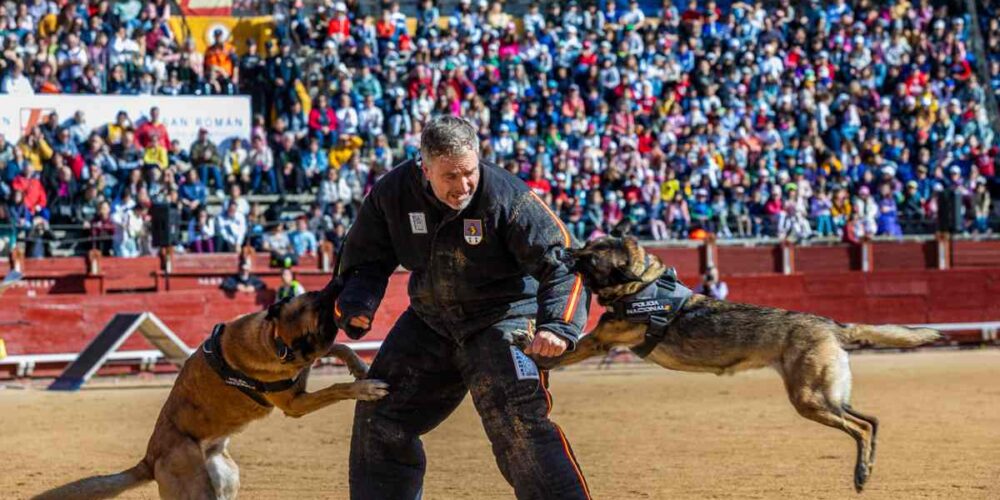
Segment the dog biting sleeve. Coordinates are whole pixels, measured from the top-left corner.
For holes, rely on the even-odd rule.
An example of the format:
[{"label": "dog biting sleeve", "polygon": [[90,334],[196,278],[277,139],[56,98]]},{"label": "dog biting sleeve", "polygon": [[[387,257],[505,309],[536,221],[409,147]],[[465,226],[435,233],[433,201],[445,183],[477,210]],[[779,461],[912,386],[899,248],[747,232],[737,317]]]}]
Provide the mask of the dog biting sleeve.
[{"label": "dog biting sleeve", "polygon": [[516,203],[506,236],[509,248],[525,271],[539,282],[537,297],[538,309],[536,320],[539,329],[548,330],[569,342],[570,349],[574,348],[586,321],[589,303],[589,295],[584,286],[581,275],[571,272],[561,258],[563,252],[578,245],[553,211],[534,193],[526,190]]}]

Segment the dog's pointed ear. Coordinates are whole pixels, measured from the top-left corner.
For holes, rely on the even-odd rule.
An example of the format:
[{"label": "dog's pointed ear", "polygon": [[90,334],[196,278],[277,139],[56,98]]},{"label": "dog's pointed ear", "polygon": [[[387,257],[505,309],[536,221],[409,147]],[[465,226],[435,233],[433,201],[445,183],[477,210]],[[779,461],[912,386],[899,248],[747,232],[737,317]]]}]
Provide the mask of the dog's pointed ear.
[{"label": "dog's pointed ear", "polygon": [[611,230],[610,235],[614,237],[621,238],[629,237],[633,228],[631,222],[628,218],[624,218]]},{"label": "dog's pointed ear", "polygon": [[276,303],[275,303],[268,307],[266,316],[265,317],[266,320],[271,320],[276,321],[280,319],[281,310],[284,305],[287,301],[287,299],[284,299]]},{"label": "dog's pointed ear", "polygon": [[266,320],[277,320],[280,316],[280,304],[273,304],[267,308],[267,313],[265,317]]}]

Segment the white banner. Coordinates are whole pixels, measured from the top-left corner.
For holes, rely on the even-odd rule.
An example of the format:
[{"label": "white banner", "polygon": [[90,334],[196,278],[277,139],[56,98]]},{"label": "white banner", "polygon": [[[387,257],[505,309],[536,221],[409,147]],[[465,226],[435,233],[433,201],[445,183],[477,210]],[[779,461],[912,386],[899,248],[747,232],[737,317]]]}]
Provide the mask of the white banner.
[{"label": "white banner", "polygon": [[159,107],[161,120],[165,125],[171,140],[179,140],[182,148],[187,150],[196,139],[198,130],[203,127],[209,131],[210,138],[218,144],[236,137],[248,139],[251,127],[251,105],[249,96],[158,96],[56,95],[15,96],[0,95],[0,129],[7,141],[15,142],[34,126],[43,123],[54,110],[57,114],[60,124],[73,117],[76,111],[83,111],[85,124],[94,130],[114,122],[118,111],[125,111],[136,128],[148,118],[149,110],[155,106]]}]

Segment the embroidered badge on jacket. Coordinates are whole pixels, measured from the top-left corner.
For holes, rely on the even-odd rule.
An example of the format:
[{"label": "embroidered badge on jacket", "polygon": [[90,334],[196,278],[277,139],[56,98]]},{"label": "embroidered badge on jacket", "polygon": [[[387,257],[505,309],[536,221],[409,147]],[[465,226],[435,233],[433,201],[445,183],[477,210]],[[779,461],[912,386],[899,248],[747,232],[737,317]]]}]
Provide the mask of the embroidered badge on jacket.
[{"label": "embroidered badge on jacket", "polygon": [[483,229],[482,220],[478,219],[464,219],[464,228],[463,232],[465,240],[471,245],[476,245],[480,244],[483,238]]}]

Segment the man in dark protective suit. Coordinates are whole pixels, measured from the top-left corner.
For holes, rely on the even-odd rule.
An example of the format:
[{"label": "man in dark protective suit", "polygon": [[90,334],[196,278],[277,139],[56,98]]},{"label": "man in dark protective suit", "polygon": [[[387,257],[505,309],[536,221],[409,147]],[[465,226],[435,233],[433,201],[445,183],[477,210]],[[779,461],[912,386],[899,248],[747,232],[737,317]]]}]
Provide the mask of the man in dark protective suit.
[{"label": "man in dark protective suit", "polygon": [[[449,416],[470,391],[500,469],[519,499],[589,499],[588,487],[563,431],[549,419],[551,397],[547,390],[547,372],[539,370],[529,356],[552,357],[574,348],[586,320],[589,297],[579,275],[571,273],[561,259],[565,250],[577,244],[552,210],[519,179],[496,166],[480,161],[477,129],[462,119],[444,116],[430,123],[422,134],[420,159],[402,162],[374,185],[347,237],[335,279],[342,280],[344,288],[333,308],[339,325],[353,338],[360,338],[370,327],[391,275],[400,264],[411,272],[408,288],[411,304],[392,327],[367,376],[388,382],[390,395],[380,401],[359,403],[356,408],[350,462],[351,499],[420,499],[426,462],[420,438]],[[534,335],[524,352],[515,345],[515,340],[532,331]]]}]

